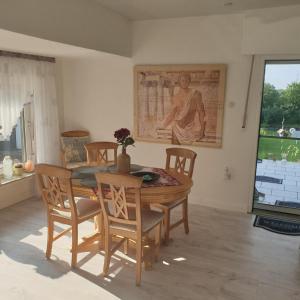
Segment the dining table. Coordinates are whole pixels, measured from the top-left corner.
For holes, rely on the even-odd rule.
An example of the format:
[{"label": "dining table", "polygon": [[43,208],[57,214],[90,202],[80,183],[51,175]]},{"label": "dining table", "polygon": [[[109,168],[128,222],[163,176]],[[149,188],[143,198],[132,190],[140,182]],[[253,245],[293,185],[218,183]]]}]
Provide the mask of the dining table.
[{"label": "dining table", "polygon": [[[135,175],[139,172],[150,172],[150,174],[156,174],[154,180],[144,181],[141,188],[141,204],[144,209],[150,209],[151,204],[166,204],[187,197],[193,184],[192,179],[185,175],[178,172],[174,169],[165,169],[153,167],[148,167],[137,165],[131,165],[131,170],[130,175]],[[101,172],[117,173],[117,169],[115,165],[108,166],[87,166],[74,169],[72,173],[72,189],[75,197],[84,197],[99,201],[97,198],[97,185],[95,177],[95,174]],[[94,218],[95,228],[95,232],[90,236],[83,238],[83,242],[78,247],[78,252],[89,252],[103,249],[103,237],[102,214]],[[151,262],[147,265],[150,266]]]}]

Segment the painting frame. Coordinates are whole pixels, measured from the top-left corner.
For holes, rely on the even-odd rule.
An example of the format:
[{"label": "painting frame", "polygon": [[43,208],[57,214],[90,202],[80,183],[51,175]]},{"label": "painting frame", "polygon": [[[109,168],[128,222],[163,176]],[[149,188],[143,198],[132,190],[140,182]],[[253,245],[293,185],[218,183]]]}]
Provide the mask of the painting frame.
[{"label": "painting frame", "polygon": [[[137,141],[157,143],[181,145],[198,146],[221,148],[223,141],[223,125],[225,102],[225,92],[227,64],[177,64],[171,65],[134,65],[134,137]],[[173,79],[177,77],[184,76],[179,74],[190,74],[185,76],[190,77],[190,84],[195,86],[199,89],[205,84],[212,87],[213,94],[217,94],[213,101],[203,99],[202,94],[204,93],[199,92],[203,103],[203,109],[204,119],[203,124],[207,124],[207,117],[208,113],[206,112],[208,105],[206,102],[213,103],[214,108],[210,110],[210,127],[215,129],[215,138],[212,128],[210,133],[205,131],[208,128],[201,124],[199,128],[204,127],[203,132],[203,137],[198,140],[185,141],[174,141],[174,129],[158,128],[156,137],[142,135],[140,129],[146,118],[142,116],[143,112],[141,107],[145,104],[143,102],[147,97],[148,111],[149,115],[149,90],[155,83],[155,90],[159,85],[161,92],[160,97],[164,98],[166,93],[165,89],[179,89],[181,84],[179,80]],[[175,96],[168,96],[168,101],[176,97],[176,93]],[[142,89],[147,90],[146,95],[142,94]],[[167,81],[173,82],[168,85],[164,83]],[[157,115],[157,104],[155,104],[156,112]],[[167,115],[171,109],[165,113]],[[199,117],[202,112],[198,112]],[[157,90],[156,92],[156,100],[157,98]],[[170,108],[173,104],[169,104]],[[196,93],[199,90],[195,89]],[[195,85],[197,82],[198,86]]]}]

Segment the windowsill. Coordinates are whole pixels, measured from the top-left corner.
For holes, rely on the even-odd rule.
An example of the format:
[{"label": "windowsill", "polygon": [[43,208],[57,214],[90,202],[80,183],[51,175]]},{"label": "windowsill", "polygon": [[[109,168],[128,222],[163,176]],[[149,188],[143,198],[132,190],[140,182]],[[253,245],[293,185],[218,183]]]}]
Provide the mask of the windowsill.
[{"label": "windowsill", "polygon": [[8,184],[21,180],[31,177],[35,174],[33,173],[25,173],[24,171],[23,175],[19,176],[13,176],[12,178],[8,179],[6,179],[1,176],[3,176],[1,173],[0,178],[0,187],[4,185]]}]

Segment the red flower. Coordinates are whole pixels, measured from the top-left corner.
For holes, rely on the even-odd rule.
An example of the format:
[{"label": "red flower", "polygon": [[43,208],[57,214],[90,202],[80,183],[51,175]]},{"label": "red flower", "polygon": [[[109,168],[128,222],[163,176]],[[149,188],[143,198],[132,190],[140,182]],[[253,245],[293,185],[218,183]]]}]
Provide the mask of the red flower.
[{"label": "red flower", "polygon": [[134,143],[133,137],[132,139],[130,136],[130,131],[126,128],[122,128],[114,132],[114,136],[117,140],[117,142],[125,148],[129,145],[133,145]]},{"label": "red flower", "polygon": [[130,131],[126,128],[122,128],[120,129],[116,131],[115,130],[114,136],[117,140],[119,142],[125,141],[123,140],[130,135]]}]

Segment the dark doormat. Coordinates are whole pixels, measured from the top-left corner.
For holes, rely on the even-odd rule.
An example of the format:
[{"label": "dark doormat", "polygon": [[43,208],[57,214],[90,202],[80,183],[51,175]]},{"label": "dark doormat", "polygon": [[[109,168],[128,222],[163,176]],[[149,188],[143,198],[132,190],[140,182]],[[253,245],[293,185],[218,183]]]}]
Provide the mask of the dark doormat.
[{"label": "dark doormat", "polygon": [[290,208],[295,208],[300,209],[300,203],[298,202],[288,201],[284,201],[276,200],[275,205],[278,206]]},{"label": "dark doormat", "polygon": [[280,234],[296,236],[300,236],[300,223],[292,221],[283,220],[277,219],[273,217],[260,216],[256,216],[253,226],[263,228],[269,231],[271,231]]},{"label": "dark doormat", "polygon": [[266,182],[271,183],[282,184],[283,180],[284,179],[273,178],[275,177],[263,176],[256,176],[256,181]]}]

